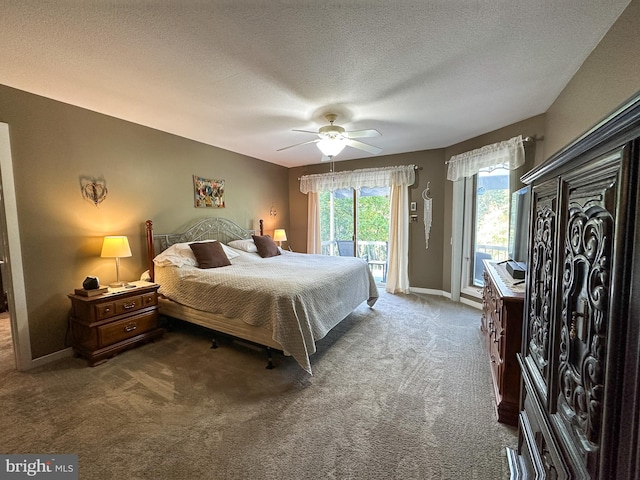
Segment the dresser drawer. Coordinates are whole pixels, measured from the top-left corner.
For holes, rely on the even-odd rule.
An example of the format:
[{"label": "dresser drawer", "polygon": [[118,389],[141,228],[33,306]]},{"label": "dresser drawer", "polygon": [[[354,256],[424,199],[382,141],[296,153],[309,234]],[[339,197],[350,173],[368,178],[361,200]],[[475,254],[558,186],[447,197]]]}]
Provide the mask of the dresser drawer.
[{"label": "dresser drawer", "polygon": [[525,409],[520,413],[519,426],[523,441],[522,446],[525,451],[526,456],[529,460],[537,478],[564,480],[571,478],[589,478],[586,473],[575,476],[571,476],[552,434],[549,425],[545,422],[542,411],[539,406],[531,397],[531,392],[525,392]]},{"label": "dresser drawer", "polygon": [[102,320],[124,314],[131,313],[146,307],[152,306],[157,304],[157,296],[155,292],[135,296],[131,296],[111,302],[101,303],[95,306],[97,319]]},{"label": "dresser drawer", "polygon": [[96,316],[97,319],[100,320],[112,317],[116,315],[115,310],[115,302],[110,302],[108,303],[102,303],[95,306]]},{"label": "dresser drawer", "polygon": [[107,346],[132,337],[153,329],[157,327],[158,319],[157,310],[136,315],[111,323],[98,327],[98,342],[101,347]]}]

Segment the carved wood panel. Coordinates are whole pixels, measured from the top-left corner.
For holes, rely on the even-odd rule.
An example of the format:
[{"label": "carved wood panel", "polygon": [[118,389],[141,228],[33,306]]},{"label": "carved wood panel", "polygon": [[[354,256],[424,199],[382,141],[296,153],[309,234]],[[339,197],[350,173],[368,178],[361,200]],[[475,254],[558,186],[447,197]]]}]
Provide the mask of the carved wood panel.
[{"label": "carved wood panel", "polygon": [[532,359],[542,381],[546,383],[548,376],[548,370],[550,351],[550,328],[553,312],[553,283],[555,259],[555,245],[557,222],[557,196],[555,192],[548,197],[535,193],[535,209],[533,223],[532,251],[531,264],[529,271],[531,278],[529,286],[528,330],[528,354]]},{"label": "carved wood panel", "polygon": [[[588,456],[599,449],[604,396],[604,383],[607,337],[609,325],[609,298],[614,237],[614,201],[617,185],[615,176],[602,172],[598,175],[592,172],[589,180],[582,184],[570,185],[566,212],[562,275],[562,307],[558,363],[558,385],[559,389],[557,411],[562,422],[571,434],[579,450]],[[584,458],[585,465],[590,461]]]}]

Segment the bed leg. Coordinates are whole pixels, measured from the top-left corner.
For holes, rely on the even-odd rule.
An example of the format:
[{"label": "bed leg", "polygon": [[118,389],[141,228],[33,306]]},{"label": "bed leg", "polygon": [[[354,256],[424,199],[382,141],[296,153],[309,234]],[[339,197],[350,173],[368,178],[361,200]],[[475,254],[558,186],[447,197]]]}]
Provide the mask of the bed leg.
[{"label": "bed leg", "polygon": [[215,336],[214,338],[213,336],[212,341],[210,348],[213,349],[217,349],[218,347],[218,345]]},{"label": "bed leg", "polygon": [[167,331],[171,332],[175,330],[175,319],[174,319],[170,317],[161,316],[161,321],[167,322],[166,323],[166,327]]},{"label": "bed leg", "polygon": [[268,357],[268,362],[266,367],[264,368],[269,369],[274,369],[275,367],[275,365],[273,363],[272,352],[270,347],[266,347],[266,349]]}]

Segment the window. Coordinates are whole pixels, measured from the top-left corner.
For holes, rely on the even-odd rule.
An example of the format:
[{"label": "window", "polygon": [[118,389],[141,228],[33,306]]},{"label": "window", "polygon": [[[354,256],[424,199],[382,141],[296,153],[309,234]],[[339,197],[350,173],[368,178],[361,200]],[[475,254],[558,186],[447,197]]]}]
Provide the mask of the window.
[{"label": "window", "polygon": [[510,200],[509,187],[509,170],[502,168],[491,169],[486,168],[481,170],[472,179],[469,184],[473,186],[473,192],[469,197],[473,202],[473,214],[469,222],[465,221],[465,225],[470,225],[469,231],[470,240],[465,250],[468,254],[466,284],[462,287],[471,286],[479,287],[483,285],[484,259],[499,261],[508,260],[508,253],[509,204]]},{"label": "window", "polygon": [[456,275],[456,270],[452,268],[452,281],[460,284],[460,292],[479,298],[481,294],[480,289],[483,285],[484,259],[499,261],[508,260],[508,240],[510,197],[510,170],[503,168],[483,168],[475,175],[456,183],[458,188],[454,188],[454,205],[462,206],[457,214],[454,206],[454,218],[458,215],[459,235],[457,235],[454,221],[454,235],[453,248],[454,264],[460,265],[458,278]]},{"label": "window", "polygon": [[383,187],[373,188],[364,187],[357,189],[342,189],[330,191],[319,192],[320,217],[321,253],[329,255],[356,256],[366,259],[376,280],[384,282],[386,278],[390,208],[389,187]]},{"label": "window", "polygon": [[[310,194],[308,205],[310,214],[308,228],[308,252],[321,252],[322,229],[321,194],[325,192],[354,188],[360,190],[361,196],[367,187],[374,186],[386,189],[384,195],[388,202],[387,214],[378,215],[379,220],[385,219],[386,229],[385,250],[386,258],[380,260],[382,273],[386,285],[385,290],[391,293],[409,293],[408,262],[408,253],[409,237],[406,233],[409,226],[409,194],[408,187],[415,182],[415,165],[361,169],[352,171],[332,172],[328,174],[303,175],[300,179],[300,192]],[[358,232],[354,232],[353,242],[358,241]],[[354,200],[355,224],[357,220],[357,213]],[[388,258],[389,251],[393,252],[392,258]],[[368,259],[369,265],[373,268],[373,263]],[[328,241],[334,240],[329,236]],[[354,247],[360,247],[354,243]]]},{"label": "window", "polygon": [[448,162],[447,178],[453,182],[451,288],[451,298],[460,301],[460,292],[480,298],[480,287],[483,282],[483,258],[498,261],[507,260],[511,178],[517,169],[525,164],[524,140],[521,135],[511,139],[457,155],[452,156]]}]

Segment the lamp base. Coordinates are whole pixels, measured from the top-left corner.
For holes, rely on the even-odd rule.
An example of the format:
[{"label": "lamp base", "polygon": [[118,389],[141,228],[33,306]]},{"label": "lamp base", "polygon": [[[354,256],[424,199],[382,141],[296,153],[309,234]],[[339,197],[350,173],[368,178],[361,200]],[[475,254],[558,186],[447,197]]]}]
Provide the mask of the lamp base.
[{"label": "lamp base", "polygon": [[121,288],[129,286],[128,282],[124,282],[120,281],[122,282],[117,282],[109,284],[109,287],[112,288]]}]

